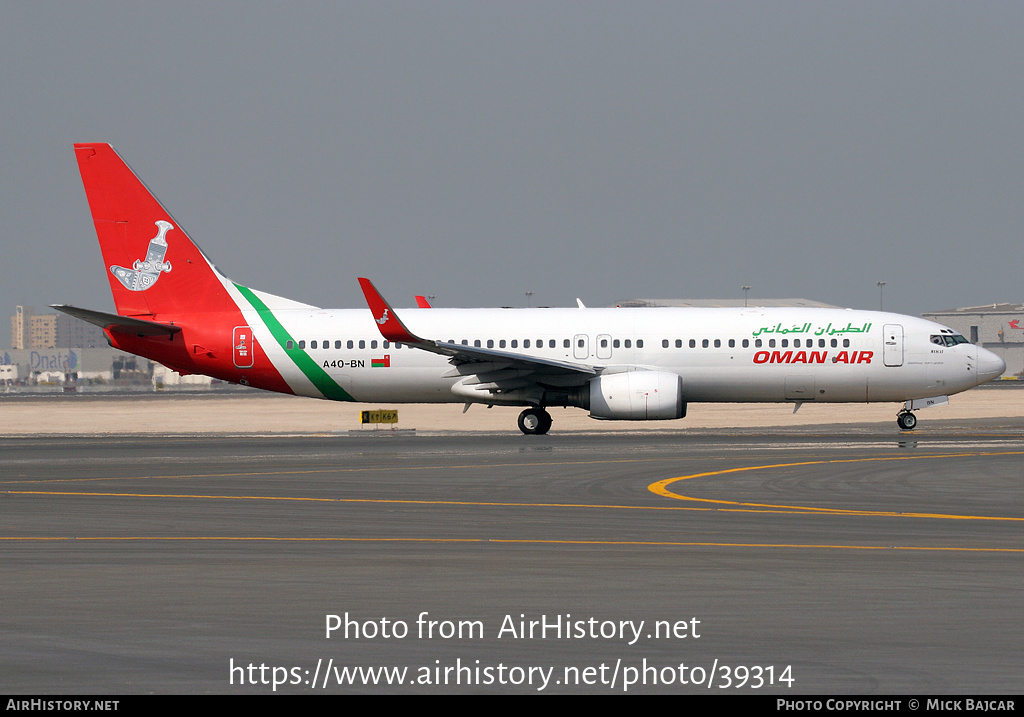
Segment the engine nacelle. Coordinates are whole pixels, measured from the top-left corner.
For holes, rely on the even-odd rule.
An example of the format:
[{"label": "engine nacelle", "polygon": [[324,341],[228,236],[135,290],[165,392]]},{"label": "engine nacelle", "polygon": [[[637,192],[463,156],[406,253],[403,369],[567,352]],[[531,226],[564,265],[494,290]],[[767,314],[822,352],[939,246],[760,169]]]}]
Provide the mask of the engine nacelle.
[{"label": "engine nacelle", "polygon": [[683,399],[682,380],[678,374],[661,371],[628,371],[628,372],[604,375],[592,379],[588,382],[589,406],[590,416],[597,419],[614,420],[655,420],[676,419],[685,417],[686,405]]}]

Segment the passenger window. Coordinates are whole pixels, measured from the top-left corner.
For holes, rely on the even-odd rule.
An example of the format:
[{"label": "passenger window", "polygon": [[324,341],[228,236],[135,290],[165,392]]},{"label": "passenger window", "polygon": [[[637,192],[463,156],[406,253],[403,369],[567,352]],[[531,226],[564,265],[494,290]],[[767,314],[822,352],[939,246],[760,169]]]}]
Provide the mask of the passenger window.
[{"label": "passenger window", "polygon": [[619,348],[620,346],[620,340],[618,339],[614,339],[613,342],[613,348]]},{"label": "passenger window", "polygon": [[850,340],[848,339],[844,339],[843,342],[843,347],[845,348],[849,348],[850,346]]},{"label": "passenger window", "polygon": [[474,340],[474,347],[481,347],[481,342],[478,338],[477,340]]},{"label": "passenger window", "polygon": [[838,340],[833,338],[830,343],[832,348],[836,348],[838,345]]},{"label": "passenger window", "polygon": [[371,347],[372,349],[376,349],[378,346],[378,341],[376,340],[372,340],[371,343]]},{"label": "passenger window", "polygon": [[531,342],[529,339],[525,339],[523,343],[523,347],[528,350],[531,346]]},{"label": "passenger window", "polygon": [[366,344],[365,340],[360,340],[358,344],[358,348],[360,349],[364,349],[366,348]]},{"label": "passenger window", "polygon": [[505,348],[506,346],[506,340],[502,339],[500,340],[499,341],[499,348]]},{"label": "passenger window", "polygon": [[638,339],[636,343],[637,344],[637,348],[643,348],[644,344],[644,343],[643,339]]},{"label": "passenger window", "polygon": [[729,339],[728,344],[730,348],[735,348],[735,340],[733,339]]},{"label": "passenger window", "polygon": [[511,340],[511,348],[518,348],[518,340]]},{"label": "passenger window", "polygon": [[336,340],[335,343],[335,349],[339,349],[342,347],[342,343],[340,340]]},{"label": "passenger window", "polygon": [[675,348],[682,348],[682,340],[680,339],[676,339],[675,342]]},{"label": "passenger window", "polygon": [[625,340],[624,341],[624,348],[631,348],[631,340],[627,339]]},{"label": "passenger window", "polygon": [[316,349],[317,347],[317,341],[313,340],[312,342],[311,340],[310,347],[312,349]]},{"label": "passenger window", "polygon": [[761,348],[763,345],[763,340],[758,338],[759,339],[755,339],[755,344],[754,344],[756,348]]},{"label": "passenger window", "polygon": [[691,348],[691,349],[696,347],[696,340],[694,339],[690,339],[689,342],[689,348]]},{"label": "passenger window", "polygon": [[286,349],[293,349],[294,347],[294,341],[292,340],[287,340],[286,343]]},{"label": "passenger window", "polygon": [[719,339],[715,339],[714,342],[714,347],[716,348],[720,348],[721,346],[721,340]]},{"label": "passenger window", "polygon": [[354,343],[352,340],[348,340],[346,345],[348,349],[352,349],[354,347]]},{"label": "passenger window", "polygon": [[743,339],[742,342],[742,347],[744,348],[748,348],[749,346],[749,339]]},{"label": "passenger window", "polygon": [[603,348],[607,348],[608,346],[608,340],[606,339],[601,339],[600,343],[600,347]]},{"label": "passenger window", "polygon": [[826,346],[826,340],[824,339],[819,339],[819,343],[818,344],[819,348],[825,348]]},{"label": "passenger window", "polygon": [[585,343],[586,342],[582,339],[578,339],[578,340],[577,344],[579,348],[583,348]]},{"label": "passenger window", "polygon": [[663,339],[662,342],[662,347],[664,348],[668,348],[669,346],[669,340],[665,339]]},{"label": "passenger window", "polygon": [[383,348],[388,349],[390,346],[390,342],[386,340],[383,343]]},{"label": "passenger window", "polygon": [[703,339],[702,342],[702,347],[704,348],[708,348],[710,344],[709,340],[707,339]]},{"label": "passenger window", "polygon": [[776,346],[776,340],[774,339],[769,339],[769,340],[768,344],[769,348],[775,348]]},{"label": "passenger window", "polygon": [[487,348],[494,348],[494,342],[492,339],[488,339],[487,342]]},{"label": "passenger window", "polygon": [[468,340],[466,339],[464,339],[460,341],[462,345],[468,346]]},{"label": "passenger window", "polygon": [[570,348],[570,340],[568,339],[564,339],[563,342],[563,348]]},{"label": "passenger window", "polygon": [[550,340],[549,341],[549,348],[553,348],[552,349],[556,348],[556,340],[552,339]]},{"label": "passenger window", "polygon": [[781,347],[786,349],[789,345],[789,340],[784,338],[781,342]]}]

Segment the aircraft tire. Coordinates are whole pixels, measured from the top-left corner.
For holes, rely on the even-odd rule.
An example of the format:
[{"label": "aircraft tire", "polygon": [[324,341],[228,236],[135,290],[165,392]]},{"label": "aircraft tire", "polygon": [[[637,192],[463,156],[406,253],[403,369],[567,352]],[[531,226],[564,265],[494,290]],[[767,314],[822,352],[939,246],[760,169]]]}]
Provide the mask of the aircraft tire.
[{"label": "aircraft tire", "polygon": [[898,426],[903,430],[913,430],[917,424],[917,419],[914,413],[909,412],[906,412],[898,414],[897,419]]},{"label": "aircraft tire", "polygon": [[521,431],[527,435],[543,435],[547,433],[553,423],[551,417],[544,409],[536,408],[529,408],[522,411],[518,419],[518,424]]}]

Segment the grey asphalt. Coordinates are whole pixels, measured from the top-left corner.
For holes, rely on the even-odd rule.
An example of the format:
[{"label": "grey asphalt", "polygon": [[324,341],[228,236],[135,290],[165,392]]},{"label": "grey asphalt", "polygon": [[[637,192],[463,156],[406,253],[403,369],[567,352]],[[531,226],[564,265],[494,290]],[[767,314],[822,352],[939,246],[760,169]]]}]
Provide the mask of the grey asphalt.
[{"label": "grey asphalt", "polygon": [[[873,426],[820,427],[813,430],[686,431],[653,434],[437,435],[206,436],[6,439],[0,442],[0,692],[83,694],[190,693],[271,693],[304,693],[374,692],[633,693],[914,694],[1019,692],[1023,672],[1024,420],[931,422],[912,435]],[[345,684],[344,667],[405,667],[403,685],[368,685],[365,673]],[[349,624],[326,637],[330,614]]]}]

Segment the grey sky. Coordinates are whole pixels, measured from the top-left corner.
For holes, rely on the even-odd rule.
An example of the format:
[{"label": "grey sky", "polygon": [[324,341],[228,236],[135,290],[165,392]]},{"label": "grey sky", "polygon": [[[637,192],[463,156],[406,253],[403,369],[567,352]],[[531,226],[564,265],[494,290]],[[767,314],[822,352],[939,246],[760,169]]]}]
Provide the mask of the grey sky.
[{"label": "grey sky", "polygon": [[877,308],[876,280],[886,280],[886,309],[911,313],[998,301],[1023,301],[1024,190],[1024,3],[560,2],[201,2],[3,2],[0,26],[0,315],[12,314],[14,305],[65,302],[102,310],[113,308],[71,146],[74,141],[110,141],[228,276],[256,288],[327,307],[363,306],[356,276],[367,275],[396,305],[410,305],[415,293],[434,294],[440,306],[524,305],[528,289],[535,305],[605,304],[628,297],[742,298],[741,285],[750,284],[752,297],[800,296],[846,306]]}]

